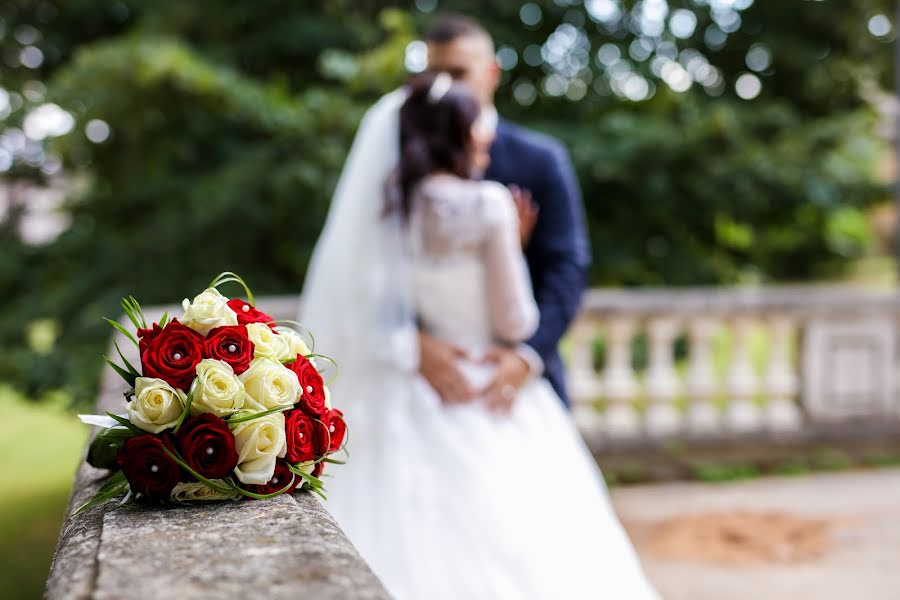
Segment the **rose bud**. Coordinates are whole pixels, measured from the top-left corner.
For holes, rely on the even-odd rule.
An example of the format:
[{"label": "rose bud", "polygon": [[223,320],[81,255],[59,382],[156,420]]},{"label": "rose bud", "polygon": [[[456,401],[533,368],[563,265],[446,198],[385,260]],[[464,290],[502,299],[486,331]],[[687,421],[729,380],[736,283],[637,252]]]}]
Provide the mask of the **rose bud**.
[{"label": "rose bud", "polygon": [[326,411],[325,415],[323,416],[322,420],[328,430],[330,441],[329,451],[334,452],[340,449],[343,443],[346,433],[346,424],[344,420],[342,411],[335,409],[331,409]]},{"label": "rose bud", "polygon": [[158,324],[154,324],[152,329],[142,329],[137,332],[140,338],[142,373],[144,377],[161,379],[173,387],[187,391],[195,377],[195,367],[203,359],[204,343],[204,336],[174,320],[161,329]]},{"label": "rose bud", "polygon": [[204,477],[210,479],[222,478],[233,470],[238,461],[234,437],[226,422],[213,414],[205,413],[185,421],[176,435],[177,444],[184,461],[195,471]]},{"label": "rose bud", "polygon": [[[147,434],[131,438],[125,441],[123,446],[117,453],[116,461],[122,469],[132,490],[157,498],[168,497],[175,485],[184,479],[181,468],[163,449],[163,440],[159,437]],[[170,448],[171,443],[167,438],[166,443]]]},{"label": "rose bud", "polygon": [[273,477],[264,485],[248,485],[247,489],[251,492],[258,494],[272,494],[281,491],[293,479],[293,484],[284,493],[292,493],[302,481],[301,477],[292,473],[284,461],[280,460],[276,462]]},{"label": "rose bud", "polygon": [[285,424],[287,447],[286,460],[293,464],[315,460],[317,456],[316,447],[316,430],[318,424],[301,410],[291,410],[286,413]]},{"label": "rose bud", "polygon": [[287,365],[296,375],[301,387],[300,394],[300,401],[296,404],[310,415],[317,417],[322,416],[326,409],[326,397],[324,381],[313,363],[309,359],[297,354],[296,361]]},{"label": "rose bud", "polygon": [[242,300],[238,299],[230,299],[227,304],[237,315],[238,325],[245,325],[251,323],[264,323],[274,328],[274,318],[266,313],[259,310]]},{"label": "rose bud", "polygon": [[204,357],[223,361],[232,367],[236,376],[247,370],[254,355],[254,345],[248,336],[246,327],[242,325],[236,326],[222,326],[211,330],[205,341]]}]

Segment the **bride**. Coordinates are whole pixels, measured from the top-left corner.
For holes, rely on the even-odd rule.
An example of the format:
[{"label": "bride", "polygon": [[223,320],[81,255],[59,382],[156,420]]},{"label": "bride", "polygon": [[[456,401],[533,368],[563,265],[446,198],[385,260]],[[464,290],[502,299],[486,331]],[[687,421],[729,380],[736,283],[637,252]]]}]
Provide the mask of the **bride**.
[{"label": "bride", "polygon": [[425,75],[384,98],[367,113],[347,161],[323,234],[316,248],[304,293],[302,314],[342,369],[332,391],[340,397],[350,431],[350,460],[330,484],[329,509],[393,595],[400,599],[517,599],[593,598],[638,600],[657,598],[610,504],[602,477],[557,394],[546,380],[534,377],[520,390],[508,415],[487,411],[482,399],[447,406],[418,372],[418,329],[465,349],[459,365],[473,387],[480,390],[490,381],[493,367],[482,356],[495,343],[517,344],[532,335],[539,317],[521,248],[517,211],[509,190],[498,183],[472,180],[468,174],[485,169],[490,141],[487,128],[479,126],[479,103],[447,74]]}]

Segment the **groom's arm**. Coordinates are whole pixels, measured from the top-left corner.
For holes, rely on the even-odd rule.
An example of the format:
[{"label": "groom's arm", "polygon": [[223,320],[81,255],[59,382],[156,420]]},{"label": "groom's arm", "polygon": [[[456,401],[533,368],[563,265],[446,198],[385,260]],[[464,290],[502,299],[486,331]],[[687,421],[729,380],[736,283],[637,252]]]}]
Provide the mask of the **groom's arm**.
[{"label": "groom's arm", "polygon": [[540,313],[540,323],[536,332],[527,344],[545,361],[555,352],[559,342],[577,312],[586,282],[591,256],[580,189],[568,154],[561,144],[554,142],[545,151],[544,164],[540,166],[545,174],[542,187],[534,197],[539,198],[540,212],[527,252],[532,268],[534,291]]}]

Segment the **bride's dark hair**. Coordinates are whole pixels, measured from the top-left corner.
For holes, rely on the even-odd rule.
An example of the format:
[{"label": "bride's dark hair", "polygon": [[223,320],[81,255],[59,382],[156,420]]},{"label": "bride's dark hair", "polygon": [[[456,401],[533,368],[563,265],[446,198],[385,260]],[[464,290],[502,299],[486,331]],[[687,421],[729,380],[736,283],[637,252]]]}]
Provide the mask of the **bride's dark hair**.
[{"label": "bride's dark hair", "polygon": [[400,110],[400,156],[397,174],[403,210],[408,214],[412,192],[417,184],[428,175],[437,171],[445,171],[464,178],[470,177],[471,130],[481,110],[478,102],[464,86],[450,81],[447,74],[424,73],[413,78],[408,85],[409,95]]}]

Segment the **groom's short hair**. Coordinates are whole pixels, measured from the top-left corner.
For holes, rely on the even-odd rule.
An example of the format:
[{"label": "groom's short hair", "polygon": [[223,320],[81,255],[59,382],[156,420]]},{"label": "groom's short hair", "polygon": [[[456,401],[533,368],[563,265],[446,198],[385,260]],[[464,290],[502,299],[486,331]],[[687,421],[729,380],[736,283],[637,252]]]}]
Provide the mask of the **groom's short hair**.
[{"label": "groom's short hair", "polygon": [[440,17],[427,28],[424,33],[424,39],[425,43],[444,44],[465,37],[480,37],[488,41],[493,47],[493,41],[491,36],[488,32],[480,23],[473,19],[459,14],[448,14]]}]

